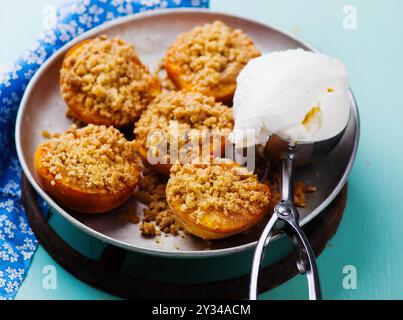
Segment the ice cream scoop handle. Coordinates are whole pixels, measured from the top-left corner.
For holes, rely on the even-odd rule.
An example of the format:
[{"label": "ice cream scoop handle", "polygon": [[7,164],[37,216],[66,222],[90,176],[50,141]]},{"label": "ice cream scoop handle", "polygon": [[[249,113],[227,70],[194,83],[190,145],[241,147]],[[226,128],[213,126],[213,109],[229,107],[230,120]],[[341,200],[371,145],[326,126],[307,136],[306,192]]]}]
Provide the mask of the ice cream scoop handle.
[{"label": "ice cream scoop handle", "polygon": [[284,229],[288,235],[293,241],[297,249],[298,255],[297,262],[297,266],[301,274],[306,274],[308,283],[309,295],[309,300],[316,300],[321,299],[321,293],[319,279],[317,269],[315,256],[311,246],[299,224],[299,214],[297,209],[294,204],[294,155],[292,147],[288,153],[284,154],[282,161],[282,168],[281,191],[282,200],[275,208],[275,214],[277,214],[281,220],[287,222]]},{"label": "ice cream scoop handle", "polygon": [[315,255],[303,231],[299,225],[299,214],[293,202],[293,154],[291,153],[285,156],[282,161],[282,178],[281,189],[282,201],[276,205],[272,216],[262,233],[257,244],[253,258],[249,294],[250,300],[256,300],[258,293],[258,280],[260,265],[264,256],[265,249],[272,237],[274,229],[285,231],[288,236],[292,239],[297,249],[297,266],[300,273],[307,276],[309,295],[309,300],[321,300],[321,295],[320,284],[317,269]]},{"label": "ice cream scoop handle", "polygon": [[282,160],[282,165],[281,188],[281,198],[283,202],[286,201],[291,203],[293,202],[294,194],[294,181],[293,177],[294,163],[294,158],[293,154],[286,154]]},{"label": "ice cream scoop handle", "polygon": [[260,265],[264,257],[265,248],[269,242],[273,234],[274,226],[278,220],[278,216],[274,213],[264,229],[260,237],[255,250],[252,263],[252,267],[251,274],[249,292],[249,300],[257,300],[258,292],[258,279],[259,275]]},{"label": "ice cream scoop handle", "polygon": [[297,249],[297,266],[300,273],[306,275],[308,284],[309,300],[321,300],[321,292],[319,278],[316,263],[316,258],[311,246],[303,231],[298,224],[291,220],[289,220],[285,229],[287,233],[293,241]]}]

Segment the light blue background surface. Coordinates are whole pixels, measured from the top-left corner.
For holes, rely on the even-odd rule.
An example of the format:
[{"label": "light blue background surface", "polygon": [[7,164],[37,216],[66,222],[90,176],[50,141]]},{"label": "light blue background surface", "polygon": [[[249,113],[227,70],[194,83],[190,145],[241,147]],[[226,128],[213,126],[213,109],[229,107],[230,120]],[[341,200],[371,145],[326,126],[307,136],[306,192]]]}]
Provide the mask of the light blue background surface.
[{"label": "light blue background surface", "polygon": [[[219,10],[255,19],[286,30],[309,42],[322,51],[343,60],[349,69],[351,84],[357,99],[361,115],[362,133],[358,155],[349,183],[349,195],[347,208],[338,232],[325,252],[318,258],[318,262],[325,299],[403,299],[403,278],[402,274],[403,258],[403,212],[402,207],[403,153],[400,143],[403,132],[403,84],[401,78],[403,71],[403,2],[399,0],[378,1],[359,1],[281,0],[211,0],[212,10]],[[0,14],[0,66],[10,64],[32,41],[42,30],[43,7],[48,4],[57,4],[62,0],[2,0]],[[112,296],[85,285],[57,266],[58,281],[56,290],[46,290],[42,288],[43,266],[56,264],[41,247],[34,257],[28,276],[18,294],[16,299],[106,299]],[[262,297],[269,299],[302,299],[306,298],[305,278],[297,277]],[[68,225],[55,215],[51,223],[68,239],[80,244],[87,251],[96,246],[95,241]],[[343,29],[343,6],[354,4],[358,11],[358,27],[355,31]],[[347,264],[357,268],[358,286],[356,290],[343,289],[343,268]]]}]

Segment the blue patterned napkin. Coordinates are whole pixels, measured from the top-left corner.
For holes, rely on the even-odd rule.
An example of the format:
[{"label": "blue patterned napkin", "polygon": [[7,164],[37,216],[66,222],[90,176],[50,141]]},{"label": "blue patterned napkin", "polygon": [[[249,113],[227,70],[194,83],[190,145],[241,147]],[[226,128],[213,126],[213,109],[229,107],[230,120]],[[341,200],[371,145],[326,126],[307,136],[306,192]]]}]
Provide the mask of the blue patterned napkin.
[{"label": "blue patterned napkin", "polygon": [[46,32],[44,36],[38,39],[32,48],[26,52],[8,72],[0,73],[0,213],[0,299],[13,299],[28,270],[31,258],[37,247],[38,243],[28,224],[20,199],[21,195],[20,183],[21,171],[17,158],[14,145],[14,131],[15,119],[21,98],[29,81],[40,66],[60,47],[77,36],[90,29],[112,19],[143,11],[161,8],[192,7],[207,8],[210,0],[77,0],[68,2],[57,9],[57,22],[54,28]]}]

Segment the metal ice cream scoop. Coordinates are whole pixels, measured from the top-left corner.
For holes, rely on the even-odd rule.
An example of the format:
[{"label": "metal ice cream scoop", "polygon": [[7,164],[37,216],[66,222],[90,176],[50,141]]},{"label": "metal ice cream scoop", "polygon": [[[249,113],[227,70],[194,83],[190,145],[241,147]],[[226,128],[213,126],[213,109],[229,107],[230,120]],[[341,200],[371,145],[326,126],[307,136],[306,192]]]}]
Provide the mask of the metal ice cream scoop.
[{"label": "metal ice cream scoop", "polygon": [[294,202],[294,176],[293,172],[295,166],[309,163],[322,157],[331,151],[339,142],[345,131],[345,128],[342,132],[330,139],[317,142],[303,142],[293,143],[289,140],[283,137],[276,135],[271,136],[263,151],[265,158],[268,160],[274,157],[280,158],[282,167],[281,182],[281,201],[276,205],[272,216],[262,233],[256,247],[253,259],[251,275],[249,296],[250,300],[256,300],[258,293],[258,280],[260,265],[263,258],[265,249],[273,235],[273,231],[281,231],[288,235],[295,245],[298,251],[298,255],[297,266],[300,273],[307,276],[309,295],[309,300],[317,300],[321,299],[321,293],[315,255],[303,231],[299,225],[299,214]]}]

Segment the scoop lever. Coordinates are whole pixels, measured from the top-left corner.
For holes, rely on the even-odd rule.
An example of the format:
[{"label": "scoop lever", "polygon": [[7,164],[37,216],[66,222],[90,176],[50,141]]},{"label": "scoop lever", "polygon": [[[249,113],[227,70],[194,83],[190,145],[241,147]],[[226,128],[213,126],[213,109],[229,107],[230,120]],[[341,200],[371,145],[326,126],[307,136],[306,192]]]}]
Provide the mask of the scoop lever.
[{"label": "scoop lever", "polygon": [[273,235],[274,231],[283,231],[291,238],[297,249],[298,257],[296,262],[299,272],[307,276],[309,295],[310,300],[321,300],[321,293],[315,255],[303,231],[299,225],[299,214],[293,202],[294,192],[293,174],[294,162],[294,147],[289,147],[289,152],[283,153],[282,160],[282,175],[281,190],[282,200],[275,206],[273,215],[266,226],[259,240],[253,257],[249,296],[250,300],[256,300],[258,293],[258,280],[260,265],[263,259],[265,250]]}]

